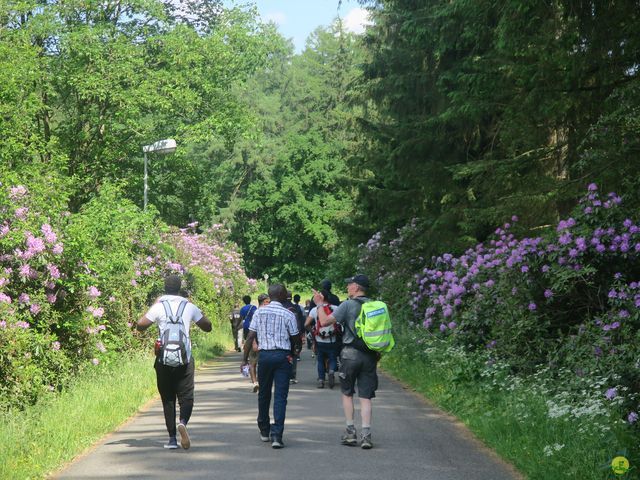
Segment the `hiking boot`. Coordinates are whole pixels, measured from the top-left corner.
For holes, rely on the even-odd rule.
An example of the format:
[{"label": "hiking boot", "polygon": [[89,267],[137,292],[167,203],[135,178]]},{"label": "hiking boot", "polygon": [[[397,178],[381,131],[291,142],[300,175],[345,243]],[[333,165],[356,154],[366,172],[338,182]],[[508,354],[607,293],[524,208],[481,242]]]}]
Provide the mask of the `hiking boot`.
[{"label": "hiking boot", "polygon": [[164,446],[165,449],[177,449],[178,447],[177,440],[175,436],[169,438],[169,442],[166,444]]},{"label": "hiking boot", "polygon": [[283,438],[274,436],[274,437],[271,438],[272,442],[272,448],[275,449],[280,449],[284,447],[284,442],[283,444],[282,439]]},{"label": "hiking boot", "polygon": [[342,445],[353,446],[357,445],[357,436],[355,428],[349,429],[351,428],[347,428],[341,438],[341,443]]},{"label": "hiking boot", "polygon": [[361,448],[364,449],[371,449],[373,446],[371,440],[371,435],[370,433],[362,436],[361,443]]},{"label": "hiking boot", "polygon": [[317,382],[317,388],[322,389],[324,388],[324,380],[320,379]]},{"label": "hiking boot", "polygon": [[180,442],[183,449],[189,449],[191,445],[190,442],[190,438],[185,424],[181,423],[179,423],[177,428],[180,435]]},{"label": "hiking boot", "polygon": [[252,388],[253,393],[257,393],[259,390],[259,385],[256,381],[256,384],[255,382]]},{"label": "hiking boot", "polygon": [[262,442],[266,442],[270,441],[270,435],[268,430],[260,430],[260,439]]},{"label": "hiking boot", "polygon": [[329,372],[328,379],[328,384],[330,389],[333,389],[335,385],[335,377],[334,372]]}]

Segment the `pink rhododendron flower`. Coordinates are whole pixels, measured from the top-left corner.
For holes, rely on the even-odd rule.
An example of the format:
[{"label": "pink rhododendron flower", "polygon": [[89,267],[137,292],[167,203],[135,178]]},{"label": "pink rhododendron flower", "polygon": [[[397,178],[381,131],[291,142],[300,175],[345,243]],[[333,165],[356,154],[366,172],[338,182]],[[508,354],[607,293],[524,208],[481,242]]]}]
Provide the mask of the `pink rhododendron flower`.
[{"label": "pink rhododendron flower", "polygon": [[42,253],[45,249],[45,243],[41,238],[35,237],[29,233],[26,237],[26,244],[29,251],[35,254]]},{"label": "pink rhododendron flower", "polygon": [[61,278],[60,277],[60,272],[57,266],[53,264],[48,264],[47,267],[47,269],[52,278],[57,279]]},{"label": "pink rhododendron flower", "polygon": [[88,296],[94,299],[100,296],[101,294],[97,287],[93,286],[90,286],[87,292]]},{"label": "pink rhododendron flower", "polygon": [[48,224],[43,224],[41,227],[41,231],[45,237],[45,241],[49,244],[54,244],[57,240],[57,236],[50,225]]},{"label": "pink rhododendron flower", "polygon": [[19,219],[20,220],[24,220],[26,217],[29,210],[27,207],[21,207],[15,210],[15,217]]},{"label": "pink rhododendron flower", "polygon": [[23,278],[27,278],[31,276],[31,267],[27,264],[23,265],[22,265],[19,270],[19,275]]},{"label": "pink rhododendron flower", "polygon": [[28,192],[27,188],[21,185],[17,185],[19,186],[11,187],[10,189],[9,198],[13,200],[17,200],[25,196]]}]

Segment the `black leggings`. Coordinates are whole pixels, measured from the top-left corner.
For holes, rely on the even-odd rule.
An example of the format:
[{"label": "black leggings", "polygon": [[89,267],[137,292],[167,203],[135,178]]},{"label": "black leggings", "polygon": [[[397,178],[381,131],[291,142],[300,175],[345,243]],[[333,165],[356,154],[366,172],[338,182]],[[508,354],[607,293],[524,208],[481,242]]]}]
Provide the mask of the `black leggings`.
[{"label": "black leggings", "polygon": [[165,421],[169,436],[176,436],[176,396],[178,400],[180,411],[180,420],[186,425],[191,416],[194,402],[194,363],[193,359],[188,365],[180,367],[170,367],[162,364],[156,361],[155,366],[157,381],[157,387],[162,399]]}]

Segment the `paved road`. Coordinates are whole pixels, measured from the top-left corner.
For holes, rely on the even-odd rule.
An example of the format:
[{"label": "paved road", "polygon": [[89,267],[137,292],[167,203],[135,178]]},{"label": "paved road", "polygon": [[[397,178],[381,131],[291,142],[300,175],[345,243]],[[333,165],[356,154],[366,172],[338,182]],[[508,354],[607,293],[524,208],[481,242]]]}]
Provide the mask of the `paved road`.
[{"label": "paved road", "polygon": [[196,371],[196,402],[189,428],[192,444],[191,450],[165,450],[166,434],[160,401],[156,401],[119,429],[102,440],[100,444],[53,477],[60,479],[140,479],[161,478],[186,480],[195,479],[226,479],[241,480],[291,478],[299,480],[316,479],[328,476],[333,480],[379,479],[464,480],[510,480],[520,478],[512,469],[472,438],[464,428],[386,376],[381,376],[378,395],[375,400],[372,436],[375,448],[367,450],[339,445],[339,438],[344,428],[339,389],[315,389],[315,363],[306,349],[298,373],[300,383],[290,389],[284,436],[285,448],[277,451],[260,441],[255,420],[257,413],[257,395],[251,392],[249,382],[239,374],[240,354],[229,354]]}]

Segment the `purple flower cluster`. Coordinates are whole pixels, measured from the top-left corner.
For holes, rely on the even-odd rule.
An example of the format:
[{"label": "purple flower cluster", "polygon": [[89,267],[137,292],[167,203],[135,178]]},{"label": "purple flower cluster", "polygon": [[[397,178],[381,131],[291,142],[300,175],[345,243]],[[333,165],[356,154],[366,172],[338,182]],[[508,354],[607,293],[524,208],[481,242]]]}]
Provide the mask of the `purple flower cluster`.
[{"label": "purple flower cluster", "polygon": [[59,267],[64,246],[55,230],[47,221],[43,221],[30,208],[30,192],[24,185],[11,186],[5,191],[6,205],[2,211],[9,213],[0,226],[0,268],[0,307],[4,305],[3,312],[14,320],[16,326],[27,328],[44,316],[57,297],[59,288],[58,281],[63,277]]},{"label": "purple flower cluster", "polygon": [[[582,272],[588,265],[589,259],[607,256],[636,256],[640,251],[640,228],[629,218],[617,225],[593,225],[590,219],[597,213],[611,210],[621,204],[622,199],[614,193],[608,194],[605,201],[599,197],[596,184],[590,184],[586,195],[580,202],[580,209],[590,208],[590,211],[560,221],[552,234],[542,237],[517,239],[510,230],[518,218],[514,216],[511,221],[495,231],[495,237],[485,244],[480,244],[458,256],[444,254],[433,258],[431,264],[416,275],[410,306],[427,329],[439,324],[440,331],[454,330],[447,326],[462,313],[468,311],[481,299],[492,299],[495,304],[507,304],[531,315],[539,315],[544,304],[555,300],[558,293],[552,280],[563,272]],[[604,331],[615,330],[632,315],[630,309],[640,309],[640,291],[636,282],[609,291],[609,298],[625,305],[615,312],[615,319],[601,326]],[[466,325],[458,320],[454,322],[459,331],[464,331]],[[615,280],[621,282],[621,274]]]},{"label": "purple flower cluster", "polygon": [[[199,267],[211,277],[213,285],[217,293],[234,291],[242,286],[255,286],[257,281],[246,277],[242,263],[242,256],[236,249],[235,245],[226,240],[228,233],[222,225],[217,224],[199,234],[194,231],[198,224],[194,222],[186,229],[181,229],[170,234],[168,238],[187,259],[186,268]],[[182,270],[182,266],[168,262],[167,268],[177,271]],[[240,281],[241,286],[234,283]]]}]

